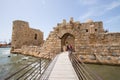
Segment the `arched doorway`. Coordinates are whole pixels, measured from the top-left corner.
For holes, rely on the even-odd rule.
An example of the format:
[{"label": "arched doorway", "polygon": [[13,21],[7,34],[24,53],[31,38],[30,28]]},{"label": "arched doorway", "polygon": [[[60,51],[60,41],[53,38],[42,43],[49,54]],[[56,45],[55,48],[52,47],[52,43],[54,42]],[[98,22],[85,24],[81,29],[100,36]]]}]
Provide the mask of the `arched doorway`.
[{"label": "arched doorway", "polygon": [[63,35],[61,39],[61,51],[63,51],[63,47],[66,47],[66,45],[72,45],[73,50],[75,47],[75,38],[72,34],[68,33],[67,33]]}]

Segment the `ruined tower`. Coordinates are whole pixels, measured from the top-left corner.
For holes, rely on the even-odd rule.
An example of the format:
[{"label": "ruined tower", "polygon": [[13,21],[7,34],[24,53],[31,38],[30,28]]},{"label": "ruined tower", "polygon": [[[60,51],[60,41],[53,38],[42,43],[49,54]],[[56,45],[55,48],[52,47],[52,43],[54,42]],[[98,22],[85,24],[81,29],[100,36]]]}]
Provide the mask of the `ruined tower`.
[{"label": "ruined tower", "polygon": [[34,29],[30,28],[28,22],[23,21],[19,20],[15,20],[17,21],[13,21],[13,25],[12,38],[12,46],[11,44],[12,49],[18,49],[22,47],[24,45],[31,46],[29,45],[40,46],[43,42],[43,32],[37,29]]}]

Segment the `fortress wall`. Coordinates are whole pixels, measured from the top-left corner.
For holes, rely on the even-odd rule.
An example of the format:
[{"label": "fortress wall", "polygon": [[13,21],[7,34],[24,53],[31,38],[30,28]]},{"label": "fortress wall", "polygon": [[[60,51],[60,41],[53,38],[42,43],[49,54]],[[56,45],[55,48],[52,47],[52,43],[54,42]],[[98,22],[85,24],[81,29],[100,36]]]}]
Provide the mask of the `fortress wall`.
[{"label": "fortress wall", "polygon": [[[61,50],[63,45],[60,44],[63,43],[65,41],[61,42],[62,37],[65,33],[69,33],[73,35],[75,37],[74,48],[76,53],[82,55],[90,55],[96,53],[102,55],[112,55],[116,54],[119,55],[120,53],[120,45],[119,47],[120,39],[120,33],[105,33],[104,29],[103,28],[103,24],[100,20],[100,22],[80,23],[76,22],[68,23],[62,22],[64,23],[59,23],[54,29],[54,31],[51,31],[47,39],[43,45],[41,49],[41,53],[59,53]],[[23,29],[23,35],[25,35],[25,34],[29,35],[29,38],[25,36],[24,38],[20,35],[23,40],[21,43],[21,45],[36,45],[40,44],[42,41],[41,37],[42,39],[42,34],[39,34],[39,30],[34,29],[30,29],[29,26],[28,27],[24,27],[27,29]],[[41,41],[33,40],[35,39],[35,35],[36,33],[40,35],[39,37],[38,35],[38,40],[41,40]],[[31,43],[32,44],[29,44],[28,39]],[[70,42],[73,42],[69,40],[67,40]],[[28,33],[32,33],[31,34],[26,34]],[[26,33],[26,31],[27,31],[29,32]]]},{"label": "fortress wall", "polygon": [[[68,23],[64,19],[62,23],[58,23],[56,27],[54,27],[54,30],[50,32],[49,36],[48,37],[42,46],[43,47],[41,47],[37,49],[41,49],[36,51],[37,48],[35,47],[34,51],[32,50],[34,49],[30,47],[28,51],[24,50],[24,47],[22,50],[24,53],[29,54],[29,53],[33,55],[39,56],[43,54],[57,54],[61,52],[63,48],[64,47],[66,46],[66,42],[73,45],[76,55],[86,58],[84,60],[87,62],[94,62],[95,59],[95,62],[102,62],[98,60],[100,57],[104,64],[105,60],[109,59],[108,61],[111,65],[111,61],[117,60],[114,62],[116,62],[115,64],[120,64],[120,63],[118,63],[120,58],[120,33],[110,33],[108,32],[106,33],[103,27],[103,23],[101,21],[97,22],[93,22],[92,20],[87,21],[86,23],[74,22],[72,18]],[[16,48],[14,49],[20,48],[24,45],[31,46],[29,45],[39,46],[42,42],[43,44],[43,33],[40,31],[36,29],[33,29],[29,28],[29,26],[27,22],[21,21],[16,21],[14,22],[13,23],[12,43],[12,47]],[[37,39],[35,36],[37,33]],[[28,52],[31,51],[32,51],[35,53]]]},{"label": "fortress wall", "polygon": [[83,34],[84,31],[84,33],[88,32],[86,33],[103,33],[104,32],[103,25],[103,24],[100,20],[99,22],[95,22],[85,23],[81,23],[80,25],[80,29]]},{"label": "fortress wall", "polygon": [[107,38],[109,42],[107,43],[112,44],[120,45],[120,33],[106,33],[105,35],[104,33],[106,40]]},{"label": "fortress wall", "polygon": [[43,43],[43,32],[40,31],[40,30],[29,28],[29,26],[28,22],[17,20],[13,22],[13,26],[12,39],[12,48],[16,49],[20,48],[24,45],[28,45],[26,46],[32,45],[41,46],[39,45]]},{"label": "fortress wall", "polygon": [[[120,33],[102,33],[98,34],[91,34],[84,36],[86,40],[86,43],[85,40],[82,39],[84,43],[83,43],[80,41],[79,40],[80,43],[78,47],[77,46],[78,50],[77,48],[79,54],[86,55],[90,55],[95,53],[99,55],[104,55],[109,56],[116,55],[120,55]],[[88,44],[86,44],[87,41]]]},{"label": "fortress wall", "polygon": [[27,39],[31,42],[31,45],[40,46],[42,43],[43,45],[43,32],[42,32],[39,30],[30,28],[30,33],[31,33],[29,37],[31,38]]},{"label": "fortress wall", "polygon": [[[104,29],[103,28],[103,24],[100,20],[100,22],[95,22],[79,23],[78,27],[77,25],[73,27],[73,31],[74,29],[78,32],[74,33],[75,34],[78,36],[75,36],[75,50],[77,54],[84,55],[90,55],[96,53],[99,55],[100,54],[109,56],[109,55],[113,56],[111,55],[120,55],[120,33],[106,33]],[[78,29],[75,29],[76,28]]]}]

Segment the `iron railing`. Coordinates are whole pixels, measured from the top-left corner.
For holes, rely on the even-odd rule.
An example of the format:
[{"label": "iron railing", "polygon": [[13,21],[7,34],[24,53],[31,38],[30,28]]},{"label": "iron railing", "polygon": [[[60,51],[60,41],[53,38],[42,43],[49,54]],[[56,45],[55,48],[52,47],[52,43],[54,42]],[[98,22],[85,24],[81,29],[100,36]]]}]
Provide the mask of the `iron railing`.
[{"label": "iron railing", "polygon": [[[43,58],[39,58],[39,59],[35,61],[30,64],[29,64],[22,68],[12,74],[11,74],[4,79],[5,80],[48,80],[48,78],[50,74],[50,72],[51,72],[55,62],[57,58],[56,56],[54,60],[53,58],[53,61],[50,59]],[[83,63],[78,57],[73,54],[69,54],[69,57],[76,73],[79,79],[80,80],[104,80],[94,72]],[[49,55],[49,57],[51,56],[53,57],[53,55],[47,54],[48,55],[44,55],[48,57]],[[52,61],[52,63],[50,62]]]},{"label": "iron railing", "polygon": [[75,54],[69,53],[69,57],[73,66],[76,73],[79,79],[80,80],[104,80],[99,76],[98,75],[98,74],[94,72],[87,66],[85,66],[87,65],[83,63]]},{"label": "iron railing", "polygon": [[54,57],[55,56],[48,54],[43,56],[45,58],[40,58],[37,60],[36,60],[29,64],[23,67],[17,71],[11,74],[4,79],[5,80],[42,80],[40,79],[43,74],[49,65],[52,60],[52,59],[49,58]]},{"label": "iron railing", "polygon": [[56,55],[52,61],[51,62],[47,69],[46,69],[44,73],[41,77],[40,80],[49,80],[49,77],[53,69],[59,55],[60,54]]}]

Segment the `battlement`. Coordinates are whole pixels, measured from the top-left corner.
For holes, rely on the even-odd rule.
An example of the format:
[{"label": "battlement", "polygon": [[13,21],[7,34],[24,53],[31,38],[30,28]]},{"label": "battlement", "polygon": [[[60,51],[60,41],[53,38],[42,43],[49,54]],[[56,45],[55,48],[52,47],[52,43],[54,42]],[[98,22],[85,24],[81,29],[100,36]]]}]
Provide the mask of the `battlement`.
[{"label": "battlement", "polygon": [[56,32],[57,31],[69,29],[78,30],[82,33],[87,33],[91,34],[96,33],[105,33],[105,30],[103,29],[103,25],[102,21],[94,22],[92,21],[94,20],[87,20],[86,22],[82,23],[79,22],[81,21],[74,21],[72,17],[69,22],[66,22],[66,20],[64,18],[62,22],[57,24],[57,26],[53,28]]}]

